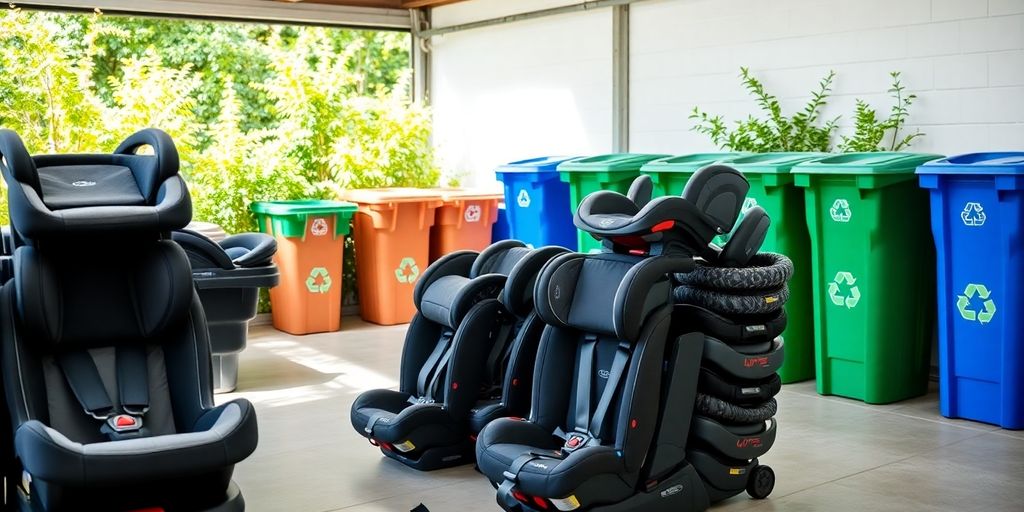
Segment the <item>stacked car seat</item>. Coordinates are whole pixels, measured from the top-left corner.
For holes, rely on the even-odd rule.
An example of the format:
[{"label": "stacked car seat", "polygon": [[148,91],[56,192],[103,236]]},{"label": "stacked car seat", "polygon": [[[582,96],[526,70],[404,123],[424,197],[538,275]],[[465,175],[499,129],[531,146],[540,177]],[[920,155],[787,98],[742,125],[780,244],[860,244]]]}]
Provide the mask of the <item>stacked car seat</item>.
[{"label": "stacked car seat", "polygon": [[[756,207],[747,212],[724,249],[709,251],[692,272],[676,274],[678,284],[675,295],[683,321],[704,334],[704,347],[698,384],[698,393],[687,458],[703,479],[712,503],[746,490],[753,498],[765,498],[774,487],[774,474],[769,467],[758,464],[758,458],[770,449],[776,437],[776,394],[781,390],[781,381],[776,372],[783,361],[783,332],[786,322],[783,306],[788,296],[787,283],[794,269],[788,258],[776,253],[756,253],[770,221],[762,208]],[[744,251],[735,250],[737,240],[743,240]]]},{"label": "stacked car seat", "polygon": [[[244,501],[231,480],[234,465],[252,453],[258,441],[255,412],[249,401],[237,399],[215,407],[212,393],[209,338],[205,317],[195,290],[187,254],[167,236],[191,220],[191,200],[178,170],[178,154],[171,139],[161,131],[150,129],[133,134],[111,154],[91,154],[30,156],[16,133],[0,129],[1,168],[8,186],[13,240],[13,278],[0,288],[0,359],[7,410],[12,426],[3,442],[7,503],[25,511],[90,510],[244,510]],[[152,148],[151,154],[139,154],[142,147]]]},{"label": "stacked car seat", "polygon": [[473,462],[474,437],[481,427],[497,417],[526,414],[530,407],[530,387],[542,324],[533,311],[533,287],[539,271],[551,258],[568,250],[556,246],[530,250],[520,241],[501,241],[480,252],[458,251],[440,258],[427,269],[416,284],[413,297],[418,311],[410,324],[403,349],[399,390],[375,389],[360,395],[352,406],[350,416],[353,427],[388,457],[420,470],[430,470]]}]

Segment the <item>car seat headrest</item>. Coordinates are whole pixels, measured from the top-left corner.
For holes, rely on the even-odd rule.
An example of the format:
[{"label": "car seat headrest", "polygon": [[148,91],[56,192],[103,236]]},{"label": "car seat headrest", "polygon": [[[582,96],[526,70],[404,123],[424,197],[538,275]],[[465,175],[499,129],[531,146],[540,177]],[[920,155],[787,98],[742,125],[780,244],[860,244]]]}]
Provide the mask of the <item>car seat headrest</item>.
[{"label": "car seat headrest", "polygon": [[218,268],[231,271],[235,266],[229,257],[219,244],[200,232],[187,229],[171,232],[171,238],[183,248],[188,256],[194,270],[199,269]]},{"label": "car seat headrest", "polygon": [[537,279],[544,266],[554,257],[569,252],[566,248],[555,246],[546,246],[529,252],[518,261],[509,273],[501,298],[502,302],[508,311],[520,318],[524,317],[534,310],[534,290]]},{"label": "car seat headrest", "polygon": [[555,258],[544,268],[535,287],[535,307],[540,318],[549,325],[616,337],[631,343],[638,340],[645,320],[653,310],[671,303],[671,283],[667,275],[677,269],[683,273],[693,268],[692,259],[665,256],[647,258],[611,253],[590,254],[569,253]]},{"label": "car seat headrest", "polygon": [[[191,218],[191,202],[183,180],[178,176],[179,164],[177,151],[168,134],[156,129],[146,129],[131,135],[111,154],[73,154],[29,156],[21,140],[13,131],[0,130],[0,153],[4,157],[3,174],[9,186],[9,199],[12,224],[18,233],[30,239],[72,234],[119,233],[130,231],[169,231],[184,227]],[[135,153],[143,146],[152,147],[152,155]]]},{"label": "car seat headrest", "polygon": [[422,316],[431,321],[452,329],[456,329],[473,306],[484,300],[497,298],[505,283],[506,277],[499,274],[486,274],[472,279],[456,275],[443,276],[435,280],[424,292],[417,307]]},{"label": "car seat headrest", "polygon": [[574,216],[574,225],[600,240],[605,247],[613,252],[636,254],[668,254],[686,256],[705,253],[714,236],[728,232],[736,221],[749,184],[740,172],[725,166],[713,165],[697,171],[690,179],[682,197],[668,196],[649,200],[650,176],[640,176],[634,181],[627,196],[613,191],[599,191],[586,196],[581,202]]},{"label": "car seat headrest", "polygon": [[516,240],[504,240],[492,244],[481,251],[472,265],[469,276],[475,277],[491,273],[503,274],[507,276],[518,262],[531,251],[523,242]]},{"label": "car seat headrest", "polygon": [[159,338],[172,328],[180,326],[191,305],[194,291],[189,263],[185,252],[174,242],[154,240],[133,245],[86,251],[48,251],[44,253],[31,246],[17,248],[14,258],[16,272],[14,278],[16,309],[20,321],[19,325],[32,340],[37,340],[53,348],[108,346],[123,343],[142,343]]},{"label": "car seat headrest", "polygon": [[743,218],[736,227],[726,244],[714,259],[717,265],[725,267],[741,267],[747,264],[754,255],[758,253],[764,241],[771,222],[767,213],[761,206],[755,206],[746,211]]}]

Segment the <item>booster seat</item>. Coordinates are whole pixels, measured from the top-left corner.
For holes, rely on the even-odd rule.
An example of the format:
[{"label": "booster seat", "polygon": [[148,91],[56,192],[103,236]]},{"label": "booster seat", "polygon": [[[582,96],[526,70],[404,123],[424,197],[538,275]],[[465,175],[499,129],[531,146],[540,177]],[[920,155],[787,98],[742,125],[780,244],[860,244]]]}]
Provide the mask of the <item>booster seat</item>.
[{"label": "booster seat", "polygon": [[533,359],[542,325],[533,312],[532,289],[541,267],[555,255],[566,252],[562,247],[547,247],[531,250],[518,240],[497,242],[481,252],[459,251],[440,258],[424,272],[414,290],[414,301],[418,310],[409,327],[403,349],[399,390],[371,390],[359,396],[351,408],[351,422],[356,431],[380,447],[384,455],[420,470],[430,470],[472,462],[474,434],[484,425],[496,417],[526,413],[529,409],[528,383],[533,371]]},{"label": "booster seat", "polygon": [[546,325],[541,339],[534,378],[533,405],[529,420],[499,419],[484,427],[477,441],[478,466],[498,490],[497,502],[506,510],[536,510],[659,511],[704,510],[709,501],[700,478],[685,457],[704,337],[687,328],[673,307],[671,273],[691,271],[694,256],[705,252],[714,236],[728,231],[736,221],[748,184],[741,174],[729,168],[713,167],[696,172],[683,196],[652,199],[649,177],[639,177],[626,196],[611,192],[594,192],[582,201],[573,220],[577,227],[600,239],[606,252],[595,254],[567,254],[554,259],[545,267],[534,289],[535,308]]},{"label": "booster seat", "polygon": [[[14,236],[14,278],[0,288],[0,340],[6,404],[14,434],[15,461],[7,468],[8,500],[23,510],[128,510],[139,509],[244,511],[244,501],[231,479],[234,464],[249,456],[257,445],[256,417],[250,402],[241,399],[213,406],[209,341],[205,317],[194,287],[187,255],[169,239],[169,232],[184,227],[192,216],[188,192],[178,172],[178,155],[168,135],[150,128],[132,135],[111,154],[30,156],[15,132],[0,129],[0,144]],[[136,154],[143,145],[153,148],[154,155]]]},{"label": "booster seat", "polygon": [[248,323],[257,313],[259,289],[276,286],[279,281],[279,272],[272,259],[277,249],[277,242],[272,236],[261,233],[242,233],[228,236],[218,242],[197,231],[185,229],[172,232],[171,236],[186,252],[191,263],[193,277],[207,320],[211,340],[214,392],[231,392],[236,388],[238,372],[238,354],[246,347]]}]

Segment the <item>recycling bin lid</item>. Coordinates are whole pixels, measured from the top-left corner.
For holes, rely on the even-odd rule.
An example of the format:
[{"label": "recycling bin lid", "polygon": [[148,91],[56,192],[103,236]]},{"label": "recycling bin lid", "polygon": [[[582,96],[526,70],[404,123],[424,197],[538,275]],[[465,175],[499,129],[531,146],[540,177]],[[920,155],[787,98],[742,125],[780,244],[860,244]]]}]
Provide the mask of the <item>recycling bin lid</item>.
[{"label": "recycling bin lid", "polygon": [[641,171],[646,172],[694,172],[701,168],[714,163],[725,162],[730,162],[734,159],[750,153],[732,152],[727,152],[715,153],[711,153],[695,153],[666,157],[653,160],[646,163],[642,166]]},{"label": "recycling bin lid", "polygon": [[375,188],[346,190],[341,194],[343,199],[357,203],[366,204],[397,203],[406,202],[419,202],[440,199],[439,189],[418,188],[408,187],[392,187],[388,188]]},{"label": "recycling bin lid", "polygon": [[1019,175],[1024,174],[1024,152],[981,152],[958,155],[929,162],[917,168],[917,174],[957,174],[961,175],[978,174],[1001,175]]},{"label": "recycling bin lid", "polygon": [[800,152],[771,152],[747,155],[732,159],[727,163],[744,173],[765,174],[774,174],[789,173],[793,167],[799,164],[827,157],[830,153]]},{"label": "recycling bin lid", "polygon": [[503,192],[496,192],[482,188],[442,187],[433,190],[446,202],[458,200],[499,200],[504,198]]},{"label": "recycling bin lid", "polygon": [[791,173],[798,174],[913,174],[917,167],[929,161],[939,159],[942,155],[918,153],[898,152],[857,152],[840,154],[806,162],[799,164],[792,168]]},{"label": "recycling bin lid", "polygon": [[563,162],[579,158],[578,156],[546,156],[510,162],[500,166],[494,171],[497,173],[552,173],[557,172],[557,166]]},{"label": "recycling bin lid", "polygon": [[672,155],[656,154],[616,153],[579,158],[566,161],[558,165],[557,170],[561,172],[606,172],[629,171],[638,171],[646,163],[659,158],[664,158]]},{"label": "recycling bin lid", "polygon": [[357,209],[357,205],[350,202],[329,200],[304,199],[299,200],[260,201],[252,203],[250,207],[253,212],[257,214],[276,216],[313,214],[350,213]]}]

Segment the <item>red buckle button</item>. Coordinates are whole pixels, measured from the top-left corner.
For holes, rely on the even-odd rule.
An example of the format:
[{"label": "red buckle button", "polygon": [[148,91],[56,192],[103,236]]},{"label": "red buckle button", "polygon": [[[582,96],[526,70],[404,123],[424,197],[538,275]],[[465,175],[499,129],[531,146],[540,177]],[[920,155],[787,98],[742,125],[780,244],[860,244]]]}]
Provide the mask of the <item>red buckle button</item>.
[{"label": "red buckle button", "polygon": [[579,446],[581,441],[581,439],[577,437],[571,437],[566,444],[570,448],[575,448]]},{"label": "red buckle button", "polygon": [[131,427],[136,425],[136,421],[133,417],[126,415],[121,415],[116,418],[115,423],[116,427]]}]

